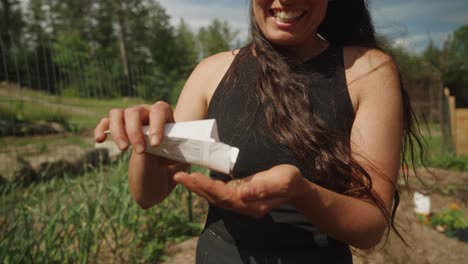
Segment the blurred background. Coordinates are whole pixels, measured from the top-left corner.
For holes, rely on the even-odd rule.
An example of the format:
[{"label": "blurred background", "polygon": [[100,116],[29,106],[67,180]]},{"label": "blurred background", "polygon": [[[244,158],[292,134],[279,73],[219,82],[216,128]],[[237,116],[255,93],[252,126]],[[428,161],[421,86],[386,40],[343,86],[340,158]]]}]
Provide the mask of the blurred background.
[{"label": "blurred background", "polygon": [[[165,202],[149,210],[141,210],[131,199],[126,181],[128,154],[119,152],[111,141],[95,145],[93,138],[93,128],[111,109],[164,100],[174,105],[187,77],[201,59],[218,52],[240,47],[248,43],[248,1],[208,0],[81,0],[0,0],[0,263],[61,263],[192,263],[196,235],[202,230],[207,203],[179,187]],[[356,252],[355,263],[462,263],[468,256],[468,216],[467,212],[468,190],[468,2],[463,0],[443,1],[426,0],[392,1],[368,1],[379,37],[388,44],[387,52],[393,55],[399,66],[420,122],[420,127],[428,146],[428,156],[422,157],[429,171],[418,162],[415,170],[402,165],[402,171],[409,174],[410,189],[401,181],[399,186],[402,196],[397,218],[401,233],[409,246],[392,233],[385,246],[372,253]],[[191,168],[206,173],[203,168]]]}]

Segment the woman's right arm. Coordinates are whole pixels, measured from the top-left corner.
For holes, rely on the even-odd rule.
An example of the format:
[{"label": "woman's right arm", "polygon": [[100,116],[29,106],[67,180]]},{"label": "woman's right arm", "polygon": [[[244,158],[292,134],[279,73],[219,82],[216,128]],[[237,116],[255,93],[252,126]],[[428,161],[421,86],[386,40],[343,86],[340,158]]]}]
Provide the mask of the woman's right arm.
[{"label": "woman's right arm", "polygon": [[95,140],[102,143],[106,138],[105,130],[109,129],[113,140],[121,150],[125,150],[132,144],[132,151],[129,166],[128,178],[131,194],[138,205],[142,208],[147,209],[159,203],[169,195],[176,185],[172,178],[175,173],[187,169],[189,165],[173,162],[145,153],[145,142],[142,130],[143,125],[149,125],[149,142],[151,146],[158,146],[163,138],[165,123],[198,120],[206,118],[209,101],[216,88],[227,70],[234,56],[231,52],[226,52],[215,55],[204,60],[197,66],[187,81],[179,97],[176,109],[173,113],[170,104],[160,101],[150,105],[140,105],[124,109],[115,109],[111,110],[108,117],[102,119],[95,129]]}]

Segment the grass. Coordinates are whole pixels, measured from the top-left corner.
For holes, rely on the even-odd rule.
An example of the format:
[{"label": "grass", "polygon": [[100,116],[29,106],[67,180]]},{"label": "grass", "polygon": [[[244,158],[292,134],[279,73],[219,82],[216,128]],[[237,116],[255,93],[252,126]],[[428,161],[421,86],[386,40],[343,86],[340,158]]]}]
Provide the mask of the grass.
[{"label": "grass", "polygon": [[38,136],[32,137],[10,137],[0,138],[0,147],[4,147],[6,148],[9,146],[22,147],[30,145],[37,145],[39,146],[45,144],[49,147],[64,145],[76,145],[84,148],[88,148],[93,146],[92,142],[88,140],[81,135],[70,133],[63,135]]},{"label": "grass", "polygon": [[441,137],[431,139],[430,144],[430,150],[428,160],[428,165],[435,168],[449,169],[461,171],[468,171],[468,156],[464,155],[456,155],[453,153],[448,152],[444,150],[443,143]]},{"label": "grass", "polygon": [[143,99],[131,98],[99,99],[83,98],[60,97],[48,94],[44,92],[36,91],[24,88],[20,89],[13,87],[5,87],[0,87],[6,95],[0,96],[0,118],[5,116],[14,117],[21,120],[53,120],[59,118],[64,118],[73,126],[87,129],[94,128],[101,118],[108,115],[110,109],[115,108],[123,108],[139,104],[145,103]]},{"label": "grass", "polygon": [[[427,127],[421,127],[422,134],[427,144],[427,154],[423,160],[427,167],[456,170],[461,171],[468,170],[468,156],[464,155],[456,155],[450,152],[445,149],[440,126],[439,124],[430,123]],[[416,167],[422,167],[422,162],[416,158],[415,163]],[[419,155],[420,151],[416,151],[416,155]]]},{"label": "grass", "polygon": [[26,189],[5,187],[0,195],[0,263],[99,263],[103,262],[118,263],[153,263],[163,257],[163,250],[167,242],[182,239],[197,234],[201,230],[200,219],[193,222],[188,221],[187,190],[178,187],[163,203],[149,210],[142,210],[135,204],[130,195],[126,178],[128,161],[125,160],[115,166],[92,171],[79,178],[70,178],[65,175],[65,179],[35,184]]},{"label": "grass", "polygon": [[[130,98],[100,99],[60,97],[43,92],[31,90],[25,88],[19,89],[15,87],[5,85],[0,87],[0,120],[15,120],[18,122],[45,121],[57,121],[65,125],[71,133],[60,135],[49,136],[15,137],[0,138],[0,152],[12,152],[11,148],[23,147],[29,145],[34,149],[38,149],[37,153],[44,153],[49,149],[54,149],[55,146],[66,145],[77,145],[83,147],[91,147],[94,145],[92,141],[86,139],[92,138],[92,134],[91,130],[96,126],[102,117],[108,116],[110,109],[115,108],[123,108],[139,104],[145,103],[142,99]],[[74,132],[88,131],[86,136]]]}]

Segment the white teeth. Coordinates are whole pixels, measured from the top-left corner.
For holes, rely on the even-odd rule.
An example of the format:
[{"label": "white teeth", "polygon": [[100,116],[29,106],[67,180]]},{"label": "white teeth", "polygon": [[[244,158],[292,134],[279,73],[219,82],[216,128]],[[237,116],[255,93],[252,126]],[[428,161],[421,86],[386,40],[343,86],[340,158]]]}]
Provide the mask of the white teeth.
[{"label": "white teeth", "polygon": [[303,13],[303,11],[290,11],[276,10],[275,9],[274,14],[275,19],[279,21],[279,22],[283,22],[288,23],[286,22],[291,22],[300,17]]}]

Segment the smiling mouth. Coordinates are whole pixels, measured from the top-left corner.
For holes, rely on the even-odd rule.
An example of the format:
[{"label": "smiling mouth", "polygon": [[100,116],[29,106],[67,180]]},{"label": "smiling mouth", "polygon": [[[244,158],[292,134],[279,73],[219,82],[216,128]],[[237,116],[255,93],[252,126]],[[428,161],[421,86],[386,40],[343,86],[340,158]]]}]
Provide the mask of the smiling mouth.
[{"label": "smiling mouth", "polygon": [[296,21],[303,17],[306,13],[306,11],[304,10],[284,11],[286,10],[271,9],[270,11],[270,15],[277,21],[281,23],[291,23]]}]

